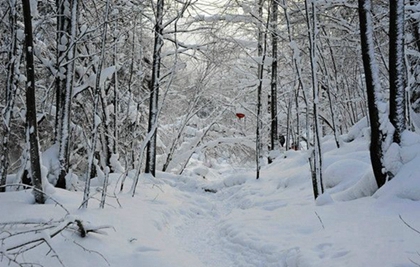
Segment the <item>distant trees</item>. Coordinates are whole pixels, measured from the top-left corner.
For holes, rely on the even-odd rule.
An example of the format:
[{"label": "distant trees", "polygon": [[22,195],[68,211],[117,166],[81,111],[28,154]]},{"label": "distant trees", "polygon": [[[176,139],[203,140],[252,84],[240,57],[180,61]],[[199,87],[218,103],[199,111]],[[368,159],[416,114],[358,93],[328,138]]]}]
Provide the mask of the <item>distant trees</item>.
[{"label": "distant trees", "polygon": [[[184,172],[193,158],[208,161],[214,159],[241,162],[253,162],[257,168],[257,178],[265,161],[272,162],[279,150],[279,135],[284,136],[285,149],[312,149],[315,153],[311,159],[314,186],[322,193],[322,159],[321,142],[323,135],[334,134],[336,147],[340,146],[340,134],[368,114],[372,128],[372,159],[379,186],[398,170],[387,167],[384,157],[392,143],[398,144],[406,125],[415,120],[416,112],[420,114],[418,76],[419,25],[415,3],[375,1],[375,16],[370,15],[368,0],[359,2],[359,8],[351,1],[328,1],[320,5],[317,1],[275,0],[247,0],[226,4],[162,0],[141,2],[98,0],[82,3],[77,0],[61,0],[52,2],[34,1],[33,30],[33,66],[26,75],[20,71],[24,39],[20,2],[8,1],[0,3],[0,14],[2,18],[0,42],[0,82],[5,85],[0,98],[2,115],[0,169],[0,191],[4,191],[7,175],[18,172],[17,182],[30,169],[26,163],[37,158],[29,155],[22,129],[27,115],[32,127],[37,121],[39,148],[46,160],[39,165],[48,181],[58,187],[73,188],[79,185],[68,183],[72,176],[86,177],[87,187],[92,177],[106,178],[106,173],[138,169],[155,175],[157,169],[179,173]],[[409,37],[410,96],[413,118],[405,122],[405,98],[407,80],[404,73],[404,6],[408,13]],[[28,104],[24,101],[24,81],[28,81]],[[239,121],[235,114],[239,109],[247,116]],[[360,47],[362,47],[365,71],[361,68]],[[360,10],[362,35],[358,32]],[[390,95],[384,93],[389,81]],[[38,112],[31,114],[33,106]],[[31,95],[36,84],[36,94]]]},{"label": "distant trees", "polygon": [[9,166],[9,153],[11,129],[11,122],[17,93],[18,81],[17,77],[19,74],[19,67],[21,58],[22,50],[17,37],[17,23],[18,13],[16,7],[16,1],[7,1],[8,7],[9,7],[8,26],[10,37],[9,37],[7,57],[6,85],[5,92],[5,106],[2,112],[2,121],[3,129],[2,144],[0,160],[0,192],[6,192],[6,187],[5,189],[8,168]]}]

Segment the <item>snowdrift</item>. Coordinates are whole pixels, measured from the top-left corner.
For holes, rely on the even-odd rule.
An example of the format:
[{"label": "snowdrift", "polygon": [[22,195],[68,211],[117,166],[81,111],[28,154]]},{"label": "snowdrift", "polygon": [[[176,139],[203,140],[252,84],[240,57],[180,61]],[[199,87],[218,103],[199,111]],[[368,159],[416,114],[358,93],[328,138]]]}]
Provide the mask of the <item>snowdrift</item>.
[{"label": "snowdrift", "polygon": [[[92,192],[97,192],[90,201],[88,209],[79,209],[83,197],[80,191],[73,192],[56,189],[45,205],[34,205],[30,190],[0,194],[0,255],[0,266],[18,266],[15,262],[52,267],[58,266],[79,267],[97,266],[128,267],[193,267],[241,267],[378,266],[418,266],[420,262],[420,234],[415,230],[420,230],[420,136],[406,132],[403,137],[403,145],[398,154],[403,163],[397,175],[382,188],[376,190],[370,163],[366,136],[361,128],[343,143],[341,149],[336,149],[331,137],[324,138],[324,184],[327,191],[315,201],[313,197],[306,151],[285,151],[276,161],[262,170],[260,179],[256,181],[254,171],[220,164],[212,164],[212,169],[196,161],[184,176],[158,172],[157,178],[141,176],[134,198],[129,192],[118,192],[122,174],[111,174],[106,209],[99,209],[100,183],[92,182]],[[10,235],[19,231],[26,231],[37,225],[53,225],[56,220],[69,217],[76,218],[93,229],[100,226],[108,226],[98,233],[93,232],[82,238],[74,225],[52,238],[48,238],[49,229],[41,231],[47,242],[25,252],[18,250],[7,251],[11,244],[6,242]],[[33,238],[30,231],[14,237],[15,242]],[[126,188],[130,188],[133,172],[129,172]],[[26,222],[26,224],[4,224],[14,222]]]}]

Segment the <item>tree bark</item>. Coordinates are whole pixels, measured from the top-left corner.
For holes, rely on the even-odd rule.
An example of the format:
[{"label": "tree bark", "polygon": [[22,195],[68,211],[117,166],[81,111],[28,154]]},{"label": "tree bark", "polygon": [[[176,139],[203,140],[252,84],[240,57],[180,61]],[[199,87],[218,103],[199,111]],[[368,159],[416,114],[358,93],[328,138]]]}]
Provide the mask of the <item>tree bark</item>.
[{"label": "tree bark", "polygon": [[[270,135],[271,147],[271,151],[279,150],[278,120],[277,111],[277,78],[278,56],[277,50],[278,48],[278,35],[277,31],[278,9],[278,0],[272,0],[272,8],[271,27],[272,49],[272,54],[273,62],[272,60],[271,87],[271,103],[270,107],[271,119],[271,128]],[[273,161],[272,154],[269,157],[269,163]]]},{"label": "tree bark", "polygon": [[[66,187],[66,182],[65,178],[69,169],[69,158],[70,136],[71,131],[70,127],[71,115],[71,108],[72,96],[74,81],[74,69],[76,53],[76,43],[78,19],[78,0],[72,0],[68,2],[71,5],[64,7],[64,3],[61,3],[62,7],[58,9],[64,13],[59,15],[58,20],[64,24],[62,29],[61,38],[57,42],[63,42],[59,48],[60,55],[62,49],[66,46],[66,53],[60,56],[59,69],[63,69],[64,73],[59,73],[58,77],[59,81],[55,84],[59,86],[57,89],[57,99],[59,102],[58,108],[59,122],[55,125],[59,127],[58,132],[57,140],[59,144],[59,154],[60,170],[56,185],[57,187],[65,189]],[[64,11],[67,8],[71,9],[71,18],[67,17]],[[61,63],[64,58],[66,62],[66,66],[61,66]]]},{"label": "tree bark", "polygon": [[378,102],[382,101],[381,96],[381,92],[379,76],[377,63],[375,59],[373,37],[373,25],[371,15],[371,0],[358,0],[359,9],[360,31],[361,36],[362,54],[365,76],[365,80],[367,93],[369,114],[371,130],[370,157],[374,174],[378,187],[384,185],[387,179],[387,174],[383,171],[385,168],[383,161],[384,153],[383,145],[387,136],[387,129],[381,126],[381,115],[385,117],[385,114],[379,114],[378,107]]},{"label": "tree bark", "polygon": [[258,12],[259,16],[258,29],[258,41],[257,48],[258,58],[261,62],[258,63],[258,71],[257,75],[258,79],[257,94],[257,116],[256,139],[256,179],[259,179],[260,175],[260,171],[263,159],[262,152],[263,149],[262,144],[262,120],[261,116],[262,106],[262,102],[263,68],[265,57],[265,49],[263,49],[263,42],[266,43],[263,39],[264,39],[263,26],[262,20],[263,10],[263,6],[264,0],[259,0]]},{"label": "tree bark", "polygon": [[393,138],[395,142],[399,144],[401,141],[401,133],[406,129],[405,98],[405,87],[406,81],[405,74],[404,41],[404,0],[390,0],[390,19],[389,36],[390,40],[389,45],[389,64],[390,98],[390,113],[389,118],[395,129]]},{"label": "tree bark", "polygon": [[163,31],[163,18],[164,0],[158,0],[156,8],[156,20],[155,27],[153,56],[152,75],[151,81],[149,85],[150,92],[149,111],[148,131],[149,133],[153,132],[149,141],[148,141],[146,153],[146,161],[145,172],[150,173],[155,177],[156,167],[156,143],[157,137],[158,103],[158,99],[160,83],[161,52],[161,49],[163,45],[163,39],[162,35]]},{"label": "tree bark", "polygon": [[36,203],[43,204],[45,203],[45,199],[43,191],[41,172],[40,155],[37,125],[36,100],[35,95],[35,79],[34,66],[33,49],[32,22],[30,0],[23,0],[23,13],[25,29],[24,28],[25,38],[26,66],[26,107],[27,105],[26,116],[27,138],[29,145],[30,162],[31,166],[30,174],[32,179],[32,183],[34,187],[33,194],[34,194]]}]

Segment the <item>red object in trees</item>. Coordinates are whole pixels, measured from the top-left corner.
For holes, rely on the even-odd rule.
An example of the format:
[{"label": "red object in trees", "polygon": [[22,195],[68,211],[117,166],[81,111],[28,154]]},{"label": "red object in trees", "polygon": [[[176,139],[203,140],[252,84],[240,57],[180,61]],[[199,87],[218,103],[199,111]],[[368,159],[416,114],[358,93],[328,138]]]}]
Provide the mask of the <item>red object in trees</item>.
[{"label": "red object in trees", "polygon": [[245,116],[245,114],[241,113],[236,113],[236,116],[240,119],[244,118]]}]

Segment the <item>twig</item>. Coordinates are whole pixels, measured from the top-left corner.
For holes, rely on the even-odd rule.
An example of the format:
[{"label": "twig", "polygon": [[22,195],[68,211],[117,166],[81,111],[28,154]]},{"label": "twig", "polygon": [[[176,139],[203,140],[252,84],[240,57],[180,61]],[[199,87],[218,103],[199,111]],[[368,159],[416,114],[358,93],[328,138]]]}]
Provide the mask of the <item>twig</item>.
[{"label": "twig", "polygon": [[409,259],[410,261],[411,262],[417,266],[420,266],[420,264],[413,261],[414,260]]},{"label": "twig", "polygon": [[404,224],[412,230],[419,234],[420,234],[420,230],[419,232],[418,230],[414,228],[410,225],[403,219],[401,215],[399,215],[399,217]]},{"label": "twig", "polygon": [[323,222],[321,218],[317,212],[315,210],[315,213],[319,220],[321,224],[323,229],[325,229],[324,223]]},{"label": "twig", "polygon": [[85,251],[91,253],[99,255],[108,265],[109,266],[111,266],[107,259],[100,253],[99,252],[88,249],[83,246],[75,241],[73,241],[74,244],[80,247]]}]

